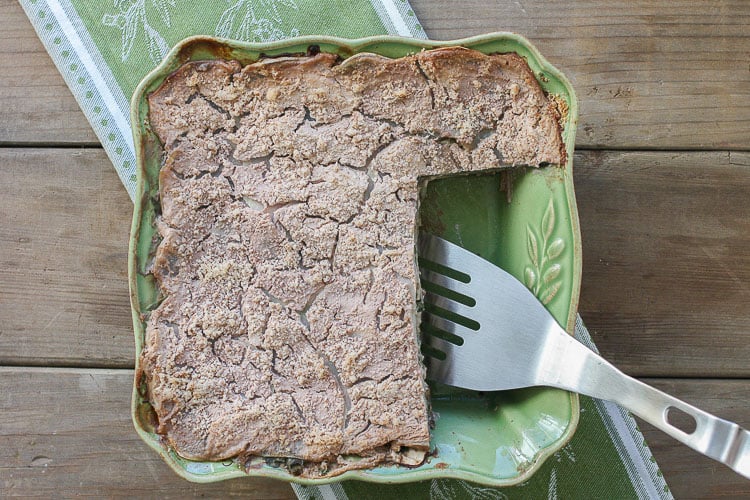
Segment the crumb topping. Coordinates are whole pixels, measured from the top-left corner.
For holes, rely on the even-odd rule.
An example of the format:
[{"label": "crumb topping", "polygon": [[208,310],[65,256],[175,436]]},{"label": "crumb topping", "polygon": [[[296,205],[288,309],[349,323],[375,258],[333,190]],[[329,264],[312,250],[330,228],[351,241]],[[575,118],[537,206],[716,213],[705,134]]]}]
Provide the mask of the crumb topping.
[{"label": "crumb topping", "polygon": [[358,54],[341,63],[332,54],[268,59],[243,67],[237,62],[215,61],[186,63],[149,97],[151,125],[164,145],[165,159],[160,175],[161,215],[157,222],[161,238],[152,270],[166,299],[149,316],[141,362],[149,397],[159,419],[159,430],[180,455],[189,459],[220,460],[232,457],[280,457],[303,461],[294,471],[308,477],[331,475],[384,462],[418,464],[429,447],[429,409],[416,329],[418,289],[414,249],[420,178],[520,165],[564,164],[557,102],[545,95],[523,59],[513,54],[484,55],[462,48],[432,50],[394,60],[370,54]]}]

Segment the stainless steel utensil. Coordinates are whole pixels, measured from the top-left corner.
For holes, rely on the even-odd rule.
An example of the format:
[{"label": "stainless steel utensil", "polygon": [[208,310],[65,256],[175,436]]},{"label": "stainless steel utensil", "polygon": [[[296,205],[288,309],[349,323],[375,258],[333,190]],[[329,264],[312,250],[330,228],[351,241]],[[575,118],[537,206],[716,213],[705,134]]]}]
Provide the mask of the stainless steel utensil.
[{"label": "stainless steel utensil", "polygon": [[[513,276],[471,252],[438,237],[422,233],[419,237],[420,276],[425,293],[422,321],[429,378],[443,384],[479,391],[495,391],[534,386],[556,387],[617,403],[681,442],[707,456],[727,465],[741,475],[750,478],[750,433],[733,422],[723,420],[626,375],[565,332],[533,294]],[[694,420],[694,429],[682,429],[672,424],[676,421],[674,413],[685,413]]]}]

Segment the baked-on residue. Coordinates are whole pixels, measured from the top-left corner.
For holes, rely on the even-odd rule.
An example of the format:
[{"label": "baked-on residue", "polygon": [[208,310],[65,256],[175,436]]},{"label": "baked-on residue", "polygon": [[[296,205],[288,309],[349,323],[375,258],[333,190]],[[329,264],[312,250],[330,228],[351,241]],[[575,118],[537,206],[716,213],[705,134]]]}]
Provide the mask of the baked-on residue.
[{"label": "baked-on residue", "polygon": [[417,338],[418,283],[415,272],[414,241],[420,178],[519,165],[564,164],[565,157],[556,102],[545,95],[523,59],[514,54],[485,55],[466,49],[449,47],[394,60],[364,53],[341,62],[332,54],[268,59],[243,67],[237,62],[215,61],[186,63],[149,96],[151,126],[164,145],[165,157],[160,176],[161,214],[157,221],[161,238],[152,269],[165,299],[149,316],[140,370],[159,423],[158,430],[183,458],[217,460],[233,457],[284,457],[294,473],[316,478],[383,463],[418,464],[429,447],[429,409]]}]

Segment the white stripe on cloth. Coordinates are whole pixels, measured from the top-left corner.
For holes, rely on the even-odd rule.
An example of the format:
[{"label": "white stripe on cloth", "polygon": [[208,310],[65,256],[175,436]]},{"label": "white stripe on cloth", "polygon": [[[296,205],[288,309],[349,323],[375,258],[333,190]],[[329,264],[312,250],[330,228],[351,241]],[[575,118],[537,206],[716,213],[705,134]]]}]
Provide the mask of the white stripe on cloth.
[{"label": "white stripe on cloth", "polygon": [[319,489],[321,493],[324,500],[346,500],[348,497],[344,490],[342,485],[338,483],[329,484],[320,486]]},{"label": "white stripe on cloth", "polygon": [[[593,399],[598,412],[602,419],[608,434],[625,466],[629,478],[640,499],[645,500],[658,499],[669,500],[673,498],[662,476],[658,475],[658,467],[655,462],[650,462],[651,454],[650,449],[644,444],[643,438],[637,430],[634,419],[623,409],[614,403],[597,399]],[[576,316],[575,337],[594,352],[599,353],[580,317]]]},{"label": "white stripe on cloth", "polygon": [[39,37],[79,105],[115,168],[131,199],[135,196],[135,159],[128,117],[129,104],[86,29],[69,0],[21,0],[21,4]]},{"label": "white stripe on cloth", "polygon": [[[412,29],[410,29],[402,15],[402,14],[392,0],[371,0],[373,6],[380,16],[385,25],[388,20],[393,26],[392,30],[387,25],[386,27],[391,34],[397,34],[403,36],[416,36]],[[387,15],[387,19],[383,19],[382,10]]]},{"label": "white stripe on cloth", "polygon": [[69,41],[100,93],[104,105],[111,115],[117,128],[130,152],[134,155],[134,148],[129,121],[118,105],[116,100],[90,53],[87,49],[59,1],[55,0],[48,0],[48,5],[64,34]]},{"label": "white stripe on cloth", "polygon": [[[628,475],[635,489],[642,500],[658,499],[671,500],[672,496],[668,489],[663,487],[666,483],[663,478],[657,475],[657,468],[643,454],[650,455],[650,450],[642,444],[644,438],[638,435],[632,417],[626,415],[624,410],[614,403],[601,400],[594,400],[609,435],[621,459],[625,464]],[[657,490],[657,483],[661,488]]]},{"label": "white stripe on cloth", "polygon": [[329,484],[317,486],[305,486],[293,483],[291,485],[298,499],[303,500],[348,500],[348,497],[342,485],[338,483]]},{"label": "white stripe on cloth", "polygon": [[[426,35],[419,25],[409,3],[405,1],[397,4],[392,0],[370,0],[372,6],[375,10],[384,26],[388,34],[405,36],[425,39]],[[407,19],[407,13],[411,14],[411,19]]]},{"label": "white stripe on cloth", "polygon": [[72,4],[70,0],[55,0],[59,2],[87,51],[91,56],[95,64],[99,70],[106,85],[114,97],[117,104],[123,115],[127,117],[129,122],[130,103],[129,100],[125,95],[115,77],[92,38],[89,32],[75,8]]}]

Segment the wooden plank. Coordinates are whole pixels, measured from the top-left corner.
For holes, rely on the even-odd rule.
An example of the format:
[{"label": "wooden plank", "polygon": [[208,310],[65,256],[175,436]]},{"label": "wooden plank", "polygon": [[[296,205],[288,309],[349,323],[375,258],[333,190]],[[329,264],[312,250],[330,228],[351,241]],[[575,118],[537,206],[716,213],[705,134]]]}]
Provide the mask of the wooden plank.
[{"label": "wooden plank", "polygon": [[65,83],[49,57],[18,2],[14,0],[0,0],[0,61],[0,113],[0,144],[39,143],[98,143],[96,136]]},{"label": "wooden plank", "polygon": [[[146,496],[176,498],[184,495],[218,497],[233,495],[244,495],[254,498],[294,498],[287,484],[275,481],[242,479],[211,485],[195,485],[178,478],[136,435],[129,417],[129,399],[133,372],[126,370],[0,368],[0,413],[4,416],[0,423],[0,486],[5,495],[70,497],[81,494],[103,497],[120,496]],[[750,483],[719,464],[699,455],[646,424],[642,424],[641,428],[676,498],[747,498],[750,493]],[[645,381],[703,408],[750,428],[750,380],[665,380]]]},{"label": "wooden plank", "polygon": [[215,498],[242,496],[249,498],[280,499],[296,498],[288,484],[274,480],[241,478],[216,484],[202,485],[190,483],[177,476],[136,434],[130,416],[129,404],[132,387],[132,370],[114,370],[0,368],[0,472],[0,489],[3,497],[11,496],[53,498],[69,498],[81,495],[102,498],[120,497],[177,498],[204,496]]},{"label": "wooden plank", "polygon": [[[675,498],[680,499],[706,499],[729,498],[743,499],[750,498],[750,481],[740,476],[727,467],[688,448],[650,425],[640,421],[640,427],[659,466]],[[744,380],[645,379],[645,382],[718,416],[737,423],[746,429],[750,429],[750,381]]]},{"label": "wooden plank", "polygon": [[[603,354],[629,373],[642,376],[750,376],[750,335],[746,305],[750,302],[750,198],[750,156],[746,153],[711,153],[603,152],[587,151],[575,156],[575,178],[583,238],[584,272],[580,312]],[[131,205],[102,150],[41,149],[0,149],[0,185],[6,187],[0,201],[0,269],[0,360],[1,364],[132,367],[133,343],[127,288],[126,259]]]},{"label": "wooden plank", "polygon": [[748,307],[750,300],[750,168],[750,156],[746,153],[725,153],[586,152],[576,156],[575,179],[582,231],[584,267],[580,312],[602,354],[628,373],[640,376],[682,376],[745,377],[749,375],[750,339]]},{"label": "wooden plank", "polygon": [[529,38],[547,59],[569,77],[579,97],[580,117],[577,143],[578,147],[662,149],[749,149],[750,145],[750,32],[750,3],[742,0],[692,1],[650,1],[614,2],[597,0],[550,3],[540,0],[505,2],[433,0],[413,0],[411,4],[429,36],[436,39],[451,39],[497,31],[517,32]]},{"label": "wooden plank", "polygon": [[132,205],[110,162],[101,149],[0,149],[0,186],[4,187],[0,201],[0,346],[0,364],[54,364],[132,366],[133,344],[127,281],[127,247]]},{"label": "wooden plank", "polygon": [[[577,147],[613,148],[712,149],[750,149],[750,30],[750,3],[741,0],[652,2],[641,0],[636,2],[576,1],[553,6],[541,0],[517,2],[492,2],[469,0],[463,2],[414,0],[412,5],[431,38],[448,39],[501,30],[514,31],[526,35],[554,65],[561,69],[571,80],[579,96],[581,111]],[[0,61],[5,69],[0,76],[0,142],[77,143],[97,140],[15,0],[0,0]]]}]

